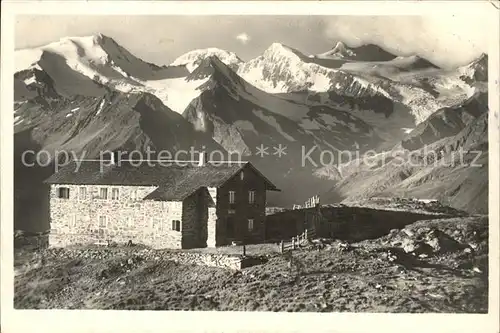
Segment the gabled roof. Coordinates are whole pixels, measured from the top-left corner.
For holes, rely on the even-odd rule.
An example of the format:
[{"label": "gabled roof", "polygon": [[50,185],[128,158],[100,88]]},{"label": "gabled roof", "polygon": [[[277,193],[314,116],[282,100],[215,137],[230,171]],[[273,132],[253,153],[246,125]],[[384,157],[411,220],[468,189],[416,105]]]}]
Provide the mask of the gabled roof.
[{"label": "gabled roof", "polygon": [[236,163],[214,164],[208,163],[203,166],[197,166],[190,164],[186,166],[160,164],[143,162],[139,166],[135,163],[122,161],[114,165],[103,165],[98,161],[83,161],[78,169],[78,163],[74,162],[64,167],[47,179],[44,183],[53,184],[99,185],[140,186],[157,186],[159,187],[143,199],[153,200],[182,200],[202,187],[219,187],[244,168],[251,168],[266,182],[267,190],[280,191],[250,163]]}]

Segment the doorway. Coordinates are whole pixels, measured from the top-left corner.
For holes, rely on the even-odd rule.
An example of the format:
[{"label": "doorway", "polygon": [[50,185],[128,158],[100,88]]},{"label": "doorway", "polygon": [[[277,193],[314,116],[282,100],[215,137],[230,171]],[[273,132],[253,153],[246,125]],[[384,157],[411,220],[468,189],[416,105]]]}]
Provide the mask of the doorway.
[{"label": "doorway", "polygon": [[229,239],[234,239],[235,237],[235,218],[232,216],[228,216],[226,219],[226,237]]}]

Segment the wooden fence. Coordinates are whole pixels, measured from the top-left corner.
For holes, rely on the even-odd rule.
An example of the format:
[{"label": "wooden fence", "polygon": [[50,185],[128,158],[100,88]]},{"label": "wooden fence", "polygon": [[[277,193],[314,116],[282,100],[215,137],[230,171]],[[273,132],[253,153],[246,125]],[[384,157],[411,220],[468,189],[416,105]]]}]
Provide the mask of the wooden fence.
[{"label": "wooden fence", "polygon": [[[316,232],[314,228],[310,229],[306,229],[303,233],[286,240],[282,240],[277,239],[273,240],[266,240],[263,244],[273,244],[273,243],[278,245],[278,251],[281,253],[297,249],[309,243],[309,240],[317,237]],[[247,245],[242,243],[241,248],[243,257],[247,257]]]},{"label": "wooden fence", "polygon": [[303,205],[294,204],[292,209],[294,210],[297,209],[310,208],[315,207],[318,205],[320,205],[320,199],[318,195],[315,195],[307,200]]},{"label": "wooden fence", "polygon": [[290,240],[282,240],[279,244],[281,254],[282,253],[286,252],[284,251],[294,250],[300,247],[300,246],[308,243],[309,239],[316,237],[316,233],[314,229],[308,230],[310,229],[306,229],[303,233],[291,238]]}]

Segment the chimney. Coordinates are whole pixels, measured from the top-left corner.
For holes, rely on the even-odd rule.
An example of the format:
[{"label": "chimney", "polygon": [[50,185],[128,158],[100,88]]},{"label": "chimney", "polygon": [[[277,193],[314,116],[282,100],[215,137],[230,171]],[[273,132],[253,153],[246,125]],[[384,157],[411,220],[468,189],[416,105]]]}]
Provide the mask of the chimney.
[{"label": "chimney", "polygon": [[112,152],[110,154],[110,163],[111,165],[115,165],[116,163],[115,154],[116,153]]},{"label": "chimney", "polygon": [[207,161],[206,157],[205,152],[200,152],[199,156],[198,165],[199,167],[200,165],[200,167],[205,165]]},{"label": "chimney", "polygon": [[110,163],[111,165],[120,164],[121,152],[119,151],[113,151],[110,155]]}]

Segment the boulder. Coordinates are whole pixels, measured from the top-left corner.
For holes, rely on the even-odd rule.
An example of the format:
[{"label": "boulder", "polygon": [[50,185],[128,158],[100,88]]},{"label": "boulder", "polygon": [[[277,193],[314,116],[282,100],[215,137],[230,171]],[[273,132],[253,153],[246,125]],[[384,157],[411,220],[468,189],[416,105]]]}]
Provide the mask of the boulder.
[{"label": "boulder", "polygon": [[435,252],[443,253],[456,251],[464,248],[464,246],[460,243],[445,233],[437,229],[431,229],[425,236],[425,243],[432,247]]}]

